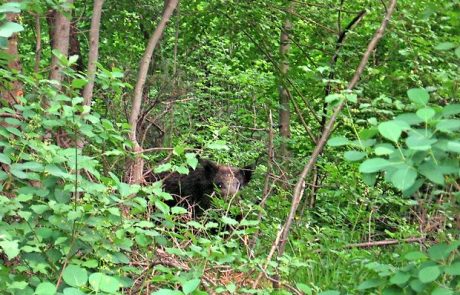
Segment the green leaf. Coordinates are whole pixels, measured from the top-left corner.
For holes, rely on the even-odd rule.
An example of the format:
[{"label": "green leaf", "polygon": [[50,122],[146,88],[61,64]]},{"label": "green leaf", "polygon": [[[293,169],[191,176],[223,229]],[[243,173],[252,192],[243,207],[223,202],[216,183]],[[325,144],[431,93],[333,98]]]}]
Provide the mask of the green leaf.
[{"label": "green leaf", "polygon": [[196,154],[192,153],[186,153],[185,155],[187,163],[192,169],[196,169],[196,168],[198,164],[198,159],[196,158]]},{"label": "green leaf", "polygon": [[166,164],[162,164],[156,167],[154,170],[155,173],[160,173],[165,172],[171,170],[172,166],[172,164],[170,163],[164,163]]},{"label": "green leaf", "polygon": [[432,295],[452,295],[454,294],[452,290],[443,288],[444,287],[438,287],[432,291],[431,294]]},{"label": "green leaf", "polygon": [[15,32],[16,33],[23,31],[24,29],[22,25],[12,22],[7,21],[1,25],[0,26],[0,37],[8,38],[12,36]]},{"label": "green leaf", "polygon": [[445,51],[450,50],[456,47],[456,45],[454,43],[450,42],[443,42],[439,44],[434,47],[436,50]]},{"label": "green leaf", "polygon": [[328,290],[326,291],[324,291],[317,294],[319,295],[340,295],[340,292],[335,290]]},{"label": "green leaf", "polygon": [[21,3],[17,2],[8,2],[10,3],[5,3],[0,6],[0,13],[20,13],[21,11]]},{"label": "green leaf", "polygon": [[342,136],[337,137],[331,138],[327,141],[328,146],[334,147],[341,146],[345,145],[349,143],[349,140],[346,138]]},{"label": "green leaf", "polygon": [[441,131],[443,132],[450,133],[457,130],[458,129],[460,129],[460,120],[456,119],[445,119],[440,121],[439,121],[437,125],[436,124],[436,129]]},{"label": "green leaf", "polygon": [[441,273],[441,271],[439,267],[435,265],[436,266],[429,266],[424,268],[420,270],[418,276],[419,280],[423,283],[429,283],[434,281],[438,278]]},{"label": "green leaf", "polygon": [[78,289],[74,288],[66,288],[63,290],[63,294],[66,295],[84,295],[86,294]]},{"label": "green leaf", "polygon": [[374,149],[374,153],[379,156],[385,155],[389,155],[393,153],[395,150],[394,146],[391,144],[383,143],[385,144],[380,144],[375,147]]},{"label": "green leaf", "polygon": [[417,177],[417,172],[413,167],[406,165],[401,166],[403,167],[398,168],[398,170],[392,175],[391,180],[392,184],[397,188],[402,191],[403,191],[409,188],[414,184]]},{"label": "green leaf", "polygon": [[437,142],[437,139],[432,138],[428,138],[426,137],[422,134],[414,132],[411,132],[409,136],[406,140],[406,144],[410,149],[420,151],[426,151],[431,149],[433,144]]},{"label": "green leaf", "polygon": [[296,285],[297,289],[298,289],[304,293],[304,294],[308,295],[312,295],[313,291],[312,292],[312,288],[305,284],[301,283],[297,283]]},{"label": "green leaf", "polygon": [[433,118],[436,113],[435,110],[429,107],[427,107],[419,109],[416,113],[417,116],[426,122],[427,122],[432,118]]},{"label": "green leaf", "polygon": [[362,175],[362,179],[365,184],[369,186],[374,186],[376,182],[377,177],[377,173],[363,173]]},{"label": "green leaf", "polygon": [[181,166],[175,166],[175,169],[174,170],[179,173],[185,175],[189,173],[189,171],[187,167]]},{"label": "green leaf", "polygon": [[444,269],[445,273],[446,273],[453,276],[460,276],[460,261],[456,261],[458,262],[455,262],[451,265],[445,267]]},{"label": "green leaf", "polygon": [[163,214],[169,214],[170,209],[168,205],[163,202],[159,200],[157,200],[153,203],[155,203],[155,207],[159,209]]},{"label": "green leaf", "polygon": [[443,108],[442,113],[443,117],[447,117],[455,115],[460,113],[460,104],[448,104]]},{"label": "green leaf", "polygon": [[385,282],[381,279],[370,279],[361,283],[357,288],[359,290],[363,290],[375,288],[383,284]]},{"label": "green leaf", "polygon": [[428,257],[425,254],[419,251],[412,251],[414,252],[410,252],[405,255],[404,258],[410,261],[420,260],[424,260]]},{"label": "green leaf", "polygon": [[234,219],[227,216],[223,216],[221,219],[224,224],[231,225],[233,226],[239,224],[237,223],[239,222]]},{"label": "green leaf", "polygon": [[74,79],[71,84],[72,88],[79,89],[86,85],[89,82],[85,79]]},{"label": "green leaf", "polygon": [[363,152],[357,151],[348,151],[344,153],[344,158],[349,161],[358,161],[364,158],[367,154]]},{"label": "green leaf", "polygon": [[55,285],[49,282],[42,282],[36,287],[35,292],[34,294],[39,295],[55,295],[57,290]]},{"label": "green leaf", "polygon": [[428,103],[429,99],[429,94],[425,89],[421,88],[412,88],[407,91],[407,94],[410,100],[416,104],[421,105],[425,105]]},{"label": "green leaf", "polygon": [[199,279],[193,279],[188,281],[187,281],[182,284],[182,289],[183,293],[187,295],[188,294],[192,293],[193,291],[197,289],[200,284],[201,280]]},{"label": "green leaf", "polygon": [[444,185],[444,176],[439,166],[434,164],[433,162],[427,162],[419,166],[419,171],[420,173],[431,181],[437,184]]},{"label": "green leaf", "polygon": [[89,282],[92,287],[94,291],[98,292],[101,291],[106,292],[111,294],[116,293],[121,286],[120,282],[115,278],[109,276],[102,273],[94,273],[89,276]]},{"label": "green leaf", "polygon": [[11,164],[11,160],[10,159],[6,154],[0,153],[0,163],[3,163],[9,165]]},{"label": "green leaf", "polygon": [[368,159],[361,164],[358,170],[362,173],[372,173],[380,171],[392,164],[387,160],[382,158],[371,158],[373,159]]},{"label": "green leaf", "polygon": [[69,286],[76,287],[80,287],[86,284],[86,283],[88,279],[88,274],[86,270],[86,269],[79,267],[81,266],[74,265],[70,265],[64,270],[63,275],[63,279]]},{"label": "green leaf", "polygon": [[28,176],[24,171],[22,171],[20,164],[12,164],[10,167],[10,168],[9,172],[16,177],[21,179],[25,179],[29,177]]},{"label": "green leaf", "polygon": [[459,57],[460,59],[460,46],[456,48],[455,53],[458,59]]},{"label": "green leaf", "polygon": [[410,274],[405,272],[399,271],[397,273],[390,278],[390,283],[397,285],[401,285],[409,281],[409,280],[411,276]]},{"label": "green leaf", "polygon": [[175,207],[171,207],[171,213],[175,215],[184,214],[188,212],[185,208],[177,206],[173,206]]},{"label": "green leaf", "polygon": [[448,245],[446,244],[438,244],[433,246],[428,249],[428,254],[430,258],[436,261],[439,261],[447,259],[450,254],[454,249]]},{"label": "green leaf", "polygon": [[10,260],[14,258],[18,255],[20,251],[18,245],[18,241],[9,241],[5,240],[0,242],[0,247]]},{"label": "green leaf", "polygon": [[226,141],[221,140],[217,140],[213,142],[207,144],[206,147],[213,150],[229,150],[229,148]]},{"label": "green leaf", "polygon": [[398,122],[399,121],[386,121],[388,122],[383,122],[378,125],[378,129],[380,134],[384,137],[394,142],[397,142],[400,137],[403,130]]},{"label": "green leaf", "polygon": [[410,284],[409,284],[412,290],[417,291],[415,292],[421,293],[426,286],[426,285],[422,283],[419,279],[415,279],[411,280]]}]

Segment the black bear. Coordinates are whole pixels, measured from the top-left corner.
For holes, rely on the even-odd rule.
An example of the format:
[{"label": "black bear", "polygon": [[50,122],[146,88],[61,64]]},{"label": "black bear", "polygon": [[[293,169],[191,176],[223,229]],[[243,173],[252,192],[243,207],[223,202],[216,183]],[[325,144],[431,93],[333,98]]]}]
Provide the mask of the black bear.
[{"label": "black bear", "polygon": [[225,199],[234,195],[245,185],[249,182],[252,176],[252,166],[247,166],[242,169],[224,165],[219,165],[209,160],[200,159],[200,167],[194,170],[191,170],[189,174],[185,175],[177,173],[169,173],[153,174],[153,179],[148,179],[156,181],[163,180],[163,190],[173,195],[174,201],[169,203],[170,206],[179,205],[185,207],[192,206],[194,216],[200,215],[205,210],[209,209],[211,205],[211,195],[215,192]]}]

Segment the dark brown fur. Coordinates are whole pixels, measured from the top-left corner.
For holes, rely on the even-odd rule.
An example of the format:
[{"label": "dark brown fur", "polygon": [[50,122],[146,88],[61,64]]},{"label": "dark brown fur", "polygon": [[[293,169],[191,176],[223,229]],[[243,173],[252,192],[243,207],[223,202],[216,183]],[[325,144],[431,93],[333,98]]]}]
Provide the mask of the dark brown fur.
[{"label": "dark brown fur", "polygon": [[240,188],[247,184],[251,180],[252,172],[251,167],[246,167],[242,169],[224,165],[218,165],[208,160],[200,160],[200,167],[194,170],[191,170],[189,174],[185,175],[177,173],[165,173],[157,175],[153,175],[153,181],[162,179],[164,191],[172,194],[175,199],[168,205],[172,206],[179,205],[185,207],[193,206],[194,215],[199,215],[203,210],[207,210],[211,205],[211,200],[210,196],[215,192],[225,198],[233,196],[238,192]]}]

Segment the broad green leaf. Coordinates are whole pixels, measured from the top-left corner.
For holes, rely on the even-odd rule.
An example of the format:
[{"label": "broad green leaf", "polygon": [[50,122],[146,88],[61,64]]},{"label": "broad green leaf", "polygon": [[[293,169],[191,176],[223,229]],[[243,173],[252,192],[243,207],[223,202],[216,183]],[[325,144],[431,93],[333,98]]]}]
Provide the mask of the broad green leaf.
[{"label": "broad green leaf", "polygon": [[377,156],[388,155],[392,154],[395,150],[394,146],[391,144],[383,143],[385,144],[380,144],[376,146],[375,145],[374,152]]},{"label": "broad green leaf", "polygon": [[192,293],[193,291],[197,289],[200,284],[201,280],[199,279],[193,279],[188,281],[187,281],[182,284],[182,289],[183,293],[187,295],[188,294]]},{"label": "broad green leaf", "polygon": [[347,138],[340,136],[338,137],[330,138],[327,143],[330,146],[334,147],[346,145],[350,142],[349,141]]},{"label": "broad green leaf", "polygon": [[175,215],[184,214],[188,212],[185,208],[177,206],[173,206],[175,207],[171,207],[171,213]]},{"label": "broad green leaf", "polygon": [[364,158],[367,154],[365,152],[355,151],[348,151],[344,153],[344,158],[349,161],[358,161]]},{"label": "broad green leaf", "polygon": [[6,154],[0,153],[0,163],[3,163],[9,165],[11,164],[11,160],[10,159]]},{"label": "broad green leaf", "polygon": [[460,129],[460,120],[456,119],[445,119],[440,121],[439,121],[437,125],[436,124],[436,129],[447,133],[453,132],[459,129]]},{"label": "broad green leaf", "polygon": [[55,295],[57,290],[55,285],[49,282],[42,282],[36,287],[34,295]]},{"label": "broad green leaf", "polygon": [[63,290],[63,294],[66,295],[84,295],[87,294],[83,292],[76,288],[66,288]]},{"label": "broad green leaf", "polygon": [[460,276],[460,261],[457,261],[450,265],[446,266],[444,270],[445,272],[446,273],[453,276]]},{"label": "broad green leaf", "polygon": [[156,208],[157,208],[164,214],[169,214],[170,209],[168,205],[163,202],[159,200],[156,200],[154,203]]},{"label": "broad green leaf", "polygon": [[19,164],[22,170],[29,170],[37,172],[39,172],[43,171],[43,167],[44,168],[42,164],[35,162],[27,162]]},{"label": "broad green leaf", "polygon": [[229,148],[226,141],[221,140],[217,140],[217,141],[212,142],[206,145],[207,148],[214,150],[229,150]]},{"label": "broad green leaf", "polygon": [[432,162],[427,162],[419,166],[419,171],[420,173],[431,181],[437,184],[444,185],[444,176],[440,167],[436,165]]},{"label": "broad green leaf", "polygon": [[378,129],[381,135],[386,138],[396,143],[399,139],[403,130],[399,123],[399,121],[386,121],[388,122],[383,122],[378,125]]},{"label": "broad green leaf", "polygon": [[86,85],[89,82],[85,79],[74,79],[71,84],[72,88],[79,89]]},{"label": "broad green leaf", "polygon": [[20,164],[12,164],[10,167],[10,168],[9,172],[16,177],[21,179],[25,179],[29,177],[28,176],[21,168]]},{"label": "broad green leaf", "polygon": [[460,104],[448,104],[443,108],[442,113],[443,116],[446,117],[452,116],[460,113]]},{"label": "broad green leaf", "polygon": [[392,184],[397,188],[402,191],[403,191],[409,188],[414,184],[417,177],[417,172],[413,167],[406,165],[401,166],[403,167],[399,167],[397,171],[392,175],[391,180]]},{"label": "broad green leaf", "polygon": [[418,276],[419,280],[423,283],[428,283],[432,282],[438,278],[441,273],[439,266],[434,265],[436,266],[429,266],[424,268],[420,270]]},{"label": "broad green leaf", "polygon": [[373,159],[368,159],[361,164],[358,170],[362,173],[372,173],[380,171],[392,164],[387,160],[382,158],[371,158]]},{"label": "broad green leaf", "polygon": [[20,13],[21,11],[21,3],[17,0],[18,2],[11,2],[5,3],[0,6],[0,13]]},{"label": "broad green leaf", "polygon": [[98,292],[101,291],[106,292],[111,294],[116,293],[121,286],[120,282],[115,278],[104,274],[102,273],[94,273],[89,276],[89,282],[92,287],[94,291]]},{"label": "broad green leaf", "polygon": [[313,293],[313,292],[312,288],[305,284],[301,283],[297,283],[296,285],[297,289],[298,289],[304,293],[306,295],[312,295]]},{"label": "broad green leaf", "polygon": [[397,273],[390,278],[390,283],[398,285],[401,285],[405,283],[410,280],[411,275],[408,273],[400,271],[398,271]]},{"label": "broad green leaf", "polygon": [[410,284],[409,284],[412,290],[417,291],[415,292],[421,293],[424,289],[427,286],[418,279],[414,279],[412,280],[411,280]]},{"label": "broad green leaf", "polygon": [[438,261],[447,259],[450,254],[454,249],[450,246],[446,244],[436,244],[438,245],[431,246],[428,250],[428,254],[431,259]]},{"label": "broad green leaf", "polygon": [[79,287],[85,285],[88,279],[88,274],[86,270],[86,269],[79,267],[81,266],[74,265],[70,265],[64,270],[63,275],[63,280],[70,286],[75,287]]},{"label": "broad green leaf", "polygon": [[14,258],[18,255],[20,251],[18,245],[18,241],[9,241],[5,240],[0,242],[0,247],[5,254],[7,255],[10,260]]},{"label": "broad green leaf", "polygon": [[432,295],[452,295],[455,293],[452,290],[443,288],[444,287],[438,287],[432,291],[431,294]]},{"label": "broad green leaf", "polygon": [[432,118],[433,118],[436,113],[435,110],[429,107],[425,107],[420,109],[416,112],[416,114],[417,116],[426,122],[427,122]]},{"label": "broad green leaf", "polygon": [[458,59],[459,57],[460,59],[460,46],[456,48],[455,53]]},{"label": "broad green leaf", "polygon": [[419,251],[412,251],[414,252],[410,252],[405,255],[404,258],[410,261],[419,260],[424,260],[428,257],[425,254]]},{"label": "broad green leaf", "polygon": [[437,142],[437,139],[425,137],[423,134],[412,132],[406,140],[406,144],[409,148],[413,150],[424,151],[429,150],[431,149],[433,144]]},{"label": "broad green leaf", "polygon": [[12,36],[15,32],[16,33],[20,32],[24,30],[23,26],[17,23],[7,21],[1,25],[0,26],[0,37],[8,38]]},{"label": "broad green leaf", "polygon": [[456,45],[454,43],[450,42],[443,42],[435,46],[435,49],[438,50],[445,51],[450,50],[456,47]]},{"label": "broad green leaf", "polygon": [[362,175],[362,179],[365,184],[369,186],[374,186],[376,182],[377,177],[377,173],[363,173]]},{"label": "broad green leaf", "polygon": [[407,94],[410,100],[416,104],[421,105],[425,105],[428,103],[429,99],[429,94],[425,89],[421,88],[412,88],[407,91]]},{"label": "broad green leaf", "polygon": [[196,158],[196,154],[192,153],[186,153],[185,155],[187,163],[192,169],[196,169],[196,168],[198,164],[198,159]]},{"label": "broad green leaf", "polygon": [[174,170],[181,174],[185,175],[189,173],[189,171],[187,167],[181,166],[175,166],[175,169]]},{"label": "broad green leaf", "polygon": [[156,167],[154,170],[155,173],[160,173],[165,172],[171,170],[172,166],[172,164],[170,163],[164,163],[166,164],[162,164]]},{"label": "broad green leaf", "polygon": [[319,295],[340,295],[340,292],[335,290],[328,290],[326,291],[324,291],[317,294]]},{"label": "broad green leaf", "polygon": [[423,122],[424,121],[420,118],[414,113],[405,113],[398,115],[395,120],[400,121],[402,121],[409,125],[415,125],[419,124]]},{"label": "broad green leaf", "polygon": [[220,219],[222,220],[224,224],[233,225],[231,226],[236,225],[239,224],[237,223],[239,222],[234,219],[227,216],[224,216]]},{"label": "broad green leaf", "polygon": [[370,279],[361,283],[357,288],[359,290],[364,290],[374,288],[379,286],[383,284],[385,282],[381,279]]}]

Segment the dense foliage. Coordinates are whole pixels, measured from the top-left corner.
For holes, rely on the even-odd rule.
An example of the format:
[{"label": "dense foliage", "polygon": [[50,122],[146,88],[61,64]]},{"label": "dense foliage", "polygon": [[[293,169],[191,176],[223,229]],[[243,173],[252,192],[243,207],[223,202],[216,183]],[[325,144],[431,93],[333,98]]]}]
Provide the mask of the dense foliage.
[{"label": "dense foliage", "polygon": [[[388,1],[230,1],[181,1],[153,53],[142,97],[142,106],[137,127],[137,141],[145,151],[137,152],[131,139],[129,120],[140,61],[168,1],[150,0],[127,1],[106,1],[103,6],[94,93],[90,105],[84,105],[83,90],[90,80],[86,67],[89,58],[92,2],[77,0],[70,6],[68,1],[27,0],[0,2],[0,240],[0,294],[324,294],[457,294],[460,290],[460,1],[400,0],[382,39],[374,50],[355,90],[345,90],[368,44],[388,8]],[[145,162],[144,173],[178,172],[184,174],[197,167],[199,157],[238,167],[254,164],[254,179],[236,196],[226,200],[214,194],[212,208],[196,219],[184,208],[167,206],[173,197],[162,190],[161,183],[132,183],[130,167],[140,156]],[[345,106],[312,175],[306,179],[306,187],[284,253],[276,253],[276,244],[289,211],[298,177],[335,107],[345,101]],[[53,49],[53,11],[71,17],[70,56]],[[290,137],[279,134],[280,93],[283,88],[290,92]],[[51,57],[58,58],[63,76],[62,82],[49,78]],[[17,37],[19,67],[12,66],[12,40]],[[289,33],[289,52],[280,51],[282,33]],[[281,156],[279,148],[286,143],[290,154]],[[287,74],[280,69],[288,63]]]}]

